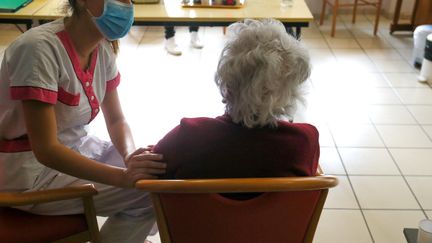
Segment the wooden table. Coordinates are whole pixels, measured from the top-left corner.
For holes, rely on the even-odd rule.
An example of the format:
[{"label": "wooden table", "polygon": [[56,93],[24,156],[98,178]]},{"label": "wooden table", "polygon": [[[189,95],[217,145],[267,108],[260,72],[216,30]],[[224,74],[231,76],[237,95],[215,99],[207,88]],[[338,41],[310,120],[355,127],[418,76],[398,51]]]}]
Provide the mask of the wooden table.
[{"label": "wooden table", "polygon": [[65,0],[46,0],[49,1],[32,16],[34,20],[52,20],[64,17],[65,15],[62,8],[69,1]]},{"label": "wooden table", "polygon": [[[246,0],[245,5],[241,8],[235,9],[213,8],[183,8],[178,0],[161,0],[160,4],[134,4],[135,12],[135,25],[142,25],[161,26],[165,25],[178,26],[227,26],[232,23],[247,18],[261,19],[264,18],[272,18],[280,20],[290,31],[292,27],[296,28],[296,34],[298,38],[301,33],[301,28],[309,26],[309,22],[314,19],[304,0],[294,0],[293,7],[282,8],[280,5],[280,0]],[[64,6],[66,0],[33,0],[33,2],[15,13],[1,13],[0,18],[1,22],[26,23],[28,28],[31,27],[31,20],[45,21],[60,18],[64,16],[61,7]]]},{"label": "wooden table", "polygon": [[[247,18],[255,18],[259,19],[266,18],[274,18],[280,20],[287,28],[292,27],[296,28],[296,35],[300,36],[302,27],[307,27],[313,19],[312,15],[304,0],[294,0],[294,6],[285,8],[280,7],[280,0],[246,0],[245,5],[241,8],[235,9],[213,8],[186,8],[182,7],[179,0],[161,0],[160,4],[134,4],[135,16],[135,25],[140,25],[161,26],[165,25],[178,26],[227,26],[232,23]],[[36,12],[32,18],[42,20],[49,20],[61,17],[62,13],[57,9],[60,1],[52,1]]]},{"label": "wooden table", "polygon": [[296,27],[299,36],[301,27],[307,27],[313,19],[312,15],[304,0],[294,0],[293,7],[282,8],[280,5],[280,0],[245,0],[245,4],[242,8],[236,9],[206,8],[187,8],[181,7],[178,0],[165,0],[164,4],[135,4],[135,20],[137,24],[146,25],[180,25],[187,26],[191,25],[200,26],[226,26],[234,22],[247,18],[261,19],[264,18],[272,18],[280,20],[287,27]]},{"label": "wooden table", "polygon": [[33,17],[35,13],[47,4],[49,0],[34,0],[26,6],[13,13],[0,13],[0,23],[11,23],[22,24],[26,24],[27,29],[31,28],[32,22]]}]

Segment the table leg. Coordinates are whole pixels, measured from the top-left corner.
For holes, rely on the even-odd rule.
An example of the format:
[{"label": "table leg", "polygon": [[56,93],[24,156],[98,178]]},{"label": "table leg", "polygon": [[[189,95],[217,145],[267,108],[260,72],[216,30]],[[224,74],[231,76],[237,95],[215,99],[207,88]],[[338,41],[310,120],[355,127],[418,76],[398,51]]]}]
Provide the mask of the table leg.
[{"label": "table leg", "polygon": [[298,26],[296,28],[296,37],[299,41],[301,37],[301,28],[302,27]]},{"label": "table leg", "polygon": [[33,22],[32,20],[28,20],[30,21],[26,22],[26,29],[28,30],[32,28]]},{"label": "table leg", "polygon": [[286,32],[292,36],[299,40],[301,36],[301,27],[299,26],[295,26],[295,32],[292,26],[285,26]]},{"label": "table leg", "polygon": [[290,26],[285,26],[286,32],[294,37],[295,37],[295,35],[292,27]]},{"label": "table leg", "polygon": [[[33,21],[30,19],[1,19],[0,17],[0,23],[14,24],[22,33],[28,30],[32,27]],[[24,31],[19,25],[19,24],[23,24],[26,25],[26,29]]]}]

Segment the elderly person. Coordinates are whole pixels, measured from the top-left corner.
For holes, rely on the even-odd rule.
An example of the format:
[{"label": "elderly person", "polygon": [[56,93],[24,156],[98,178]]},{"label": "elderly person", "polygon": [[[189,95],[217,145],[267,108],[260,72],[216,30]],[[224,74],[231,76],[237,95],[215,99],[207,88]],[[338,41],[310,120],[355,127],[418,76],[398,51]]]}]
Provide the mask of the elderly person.
[{"label": "elderly person", "polygon": [[284,26],[277,20],[247,20],[233,24],[228,29],[229,39],[221,54],[215,78],[226,106],[225,114],[215,118],[185,118],[154,147],[154,152],[163,154],[168,167],[165,178],[217,178],[306,176],[315,175],[318,164],[319,153],[318,130],[310,124],[290,123],[286,119],[292,116],[298,100],[302,100],[300,86],[310,76],[310,65],[307,50],[295,39],[286,33]]}]

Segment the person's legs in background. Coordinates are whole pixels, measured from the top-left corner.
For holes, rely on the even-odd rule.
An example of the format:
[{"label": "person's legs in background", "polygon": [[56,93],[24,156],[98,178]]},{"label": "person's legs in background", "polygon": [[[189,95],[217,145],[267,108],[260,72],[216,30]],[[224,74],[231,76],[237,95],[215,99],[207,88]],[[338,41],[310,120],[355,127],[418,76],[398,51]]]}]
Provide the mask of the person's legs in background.
[{"label": "person's legs in background", "polygon": [[195,48],[200,49],[204,46],[200,40],[198,35],[198,31],[199,27],[197,26],[190,26],[189,29],[189,31],[191,35],[191,40],[190,42],[192,47]]},{"label": "person's legs in background", "polygon": [[165,48],[169,54],[174,55],[181,55],[182,53],[182,52],[178,47],[175,41],[175,31],[174,26],[165,26]]}]

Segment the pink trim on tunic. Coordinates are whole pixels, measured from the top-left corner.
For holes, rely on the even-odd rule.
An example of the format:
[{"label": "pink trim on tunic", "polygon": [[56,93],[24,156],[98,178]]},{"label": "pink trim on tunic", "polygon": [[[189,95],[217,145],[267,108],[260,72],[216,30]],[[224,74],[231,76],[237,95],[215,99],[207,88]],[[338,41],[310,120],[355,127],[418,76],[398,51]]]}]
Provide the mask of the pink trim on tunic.
[{"label": "pink trim on tunic", "polygon": [[10,93],[11,99],[16,100],[36,100],[51,104],[56,104],[57,100],[57,92],[55,91],[42,88],[38,87],[24,86],[14,86],[10,87]]},{"label": "pink trim on tunic", "polygon": [[85,71],[81,69],[79,59],[70,37],[67,32],[64,30],[57,33],[58,37],[64,46],[73,66],[75,73],[77,77],[80,81],[91,108],[91,115],[90,119],[88,123],[89,123],[95,118],[99,111],[99,102],[96,97],[92,84],[93,82],[94,72],[96,65],[98,53],[99,45],[95,48],[91,55],[91,59],[89,68]]},{"label": "pink trim on tunic", "polygon": [[22,138],[24,139],[6,140],[0,140],[0,152],[5,153],[15,153],[19,152],[32,151],[31,146],[28,139],[26,138]]},{"label": "pink trim on tunic", "polygon": [[80,97],[80,93],[76,94],[72,94],[66,91],[61,87],[60,87],[58,91],[58,100],[63,103],[70,106],[77,106],[79,105]]},{"label": "pink trim on tunic", "polygon": [[107,81],[106,90],[106,92],[109,92],[117,88],[120,82],[120,76],[121,76],[119,72],[116,77],[114,79]]}]

